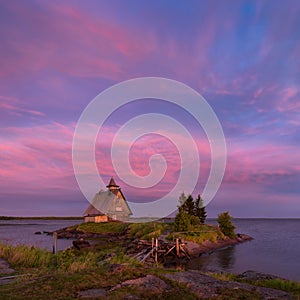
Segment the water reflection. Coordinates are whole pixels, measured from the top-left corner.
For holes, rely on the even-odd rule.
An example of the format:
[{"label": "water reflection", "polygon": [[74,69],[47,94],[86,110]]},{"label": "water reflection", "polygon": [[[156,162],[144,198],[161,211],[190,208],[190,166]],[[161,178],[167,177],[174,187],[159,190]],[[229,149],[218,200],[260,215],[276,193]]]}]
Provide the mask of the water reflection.
[{"label": "water reflection", "polygon": [[235,248],[234,246],[230,246],[230,247],[224,249],[216,252],[218,263],[218,267],[223,269],[227,271],[232,269],[234,265],[235,261]]},{"label": "water reflection", "polygon": [[186,264],[186,268],[189,269],[207,271],[222,271],[220,270],[227,271],[231,271],[235,263],[235,246],[230,246],[230,247],[220,250],[214,252],[210,254],[205,254],[197,258],[195,258],[190,261]]}]

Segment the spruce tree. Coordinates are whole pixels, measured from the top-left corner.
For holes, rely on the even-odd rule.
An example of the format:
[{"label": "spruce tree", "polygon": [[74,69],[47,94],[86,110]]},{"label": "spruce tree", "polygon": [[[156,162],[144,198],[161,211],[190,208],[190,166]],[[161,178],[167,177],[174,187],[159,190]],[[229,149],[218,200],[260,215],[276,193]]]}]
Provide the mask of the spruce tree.
[{"label": "spruce tree", "polygon": [[204,224],[206,220],[207,215],[205,207],[203,203],[203,200],[199,194],[195,202],[194,209],[194,215],[198,217],[200,221],[201,224]]},{"label": "spruce tree", "polygon": [[187,199],[187,198],[184,192],[183,191],[179,198],[179,207],[182,207]]},{"label": "spruce tree", "polygon": [[193,214],[194,216],[195,205],[194,200],[192,196],[193,195],[189,195],[186,200],[184,204],[184,209],[187,214],[192,216]]}]

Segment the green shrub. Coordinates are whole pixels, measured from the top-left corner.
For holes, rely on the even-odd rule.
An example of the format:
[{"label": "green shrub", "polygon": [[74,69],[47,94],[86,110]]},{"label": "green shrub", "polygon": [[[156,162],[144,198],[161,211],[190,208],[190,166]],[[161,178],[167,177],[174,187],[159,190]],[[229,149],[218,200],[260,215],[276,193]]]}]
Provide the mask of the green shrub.
[{"label": "green shrub", "polygon": [[222,233],[227,236],[231,238],[233,238],[236,236],[235,233],[235,227],[232,223],[232,219],[229,213],[230,212],[225,212],[218,215],[218,219],[219,227]]},{"label": "green shrub", "polygon": [[174,227],[174,231],[178,232],[182,232],[187,231],[190,229],[191,225],[191,216],[187,214],[187,213],[180,209],[175,218]]}]

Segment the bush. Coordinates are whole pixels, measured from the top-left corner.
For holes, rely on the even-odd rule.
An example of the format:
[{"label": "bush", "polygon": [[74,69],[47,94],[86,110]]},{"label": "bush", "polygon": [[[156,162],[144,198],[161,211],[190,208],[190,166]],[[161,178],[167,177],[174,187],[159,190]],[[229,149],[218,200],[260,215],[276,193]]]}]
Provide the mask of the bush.
[{"label": "bush", "polygon": [[233,238],[236,236],[235,233],[235,227],[232,223],[232,219],[229,213],[230,212],[225,212],[218,215],[218,219],[219,227],[222,233],[227,236],[231,238]]},{"label": "bush", "polygon": [[200,222],[199,218],[196,216],[187,214],[187,213],[180,209],[175,218],[174,227],[174,231],[181,232],[187,231],[192,229],[192,227],[199,224]]},{"label": "bush", "polygon": [[179,210],[175,218],[174,227],[174,231],[180,232],[187,231],[188,231],[191,225],[191,220],[190,215],[189,215],[185,212],[183,210]]},{"label": "bush", "polygon": [[190,224],[194,226],[195,225],[199,225],[200,221],[199,217],[193,215],[189,216],[190,218]]}]

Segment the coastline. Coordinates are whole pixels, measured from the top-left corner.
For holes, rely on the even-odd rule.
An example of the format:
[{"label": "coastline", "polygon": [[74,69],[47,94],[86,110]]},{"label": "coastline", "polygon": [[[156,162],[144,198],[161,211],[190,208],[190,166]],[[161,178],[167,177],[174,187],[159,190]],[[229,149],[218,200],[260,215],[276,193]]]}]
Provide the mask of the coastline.
[{"label": "coastline", "polygon": [[[84,247],[80,250],[72,249],[61,251],[56,255],[30,247],[20,249],[6,246],[11,249],[2,251],[5,261],[1,263],[10,273],[3,272],[0,276],[0,293],[7,292],[9,296],[10,285],[14,296],[19,285],[30,295],[37,299],[42,299],[45,285],[53,292],[53,298],[72,298],[123,299],[127,297],[135,299],[147,299],[161,297],[173,299],[183,299],[187,297],[191,299],[231,299],[235,297],[241,297],[235,299],[293,299],[289,290],[281,291],[287,287],[300,285],[272,275],[251,271],[244,272],[238,275],[221,272],[212,273],[194,270],[185,270],[181,268],[166,268],[159,264],[139,263],[131,255],[136,251],[135,246],[140,240],[143,229],[137,225],[130,229],[136,229],[137,235],[132,235],[127,224],[114,223],[95,226],[95,224],[76,225],[56,231],[60,238],[79,239],[89,242],[89,247]],[[214,243],[207,241],[200,244],[184,241],[185,247],[190,249],[191,256],[194,257],[248,241],[252,239],[249,235],[240,234],[234,239],[227,238],[218,240]],[[49,263],[44,266],[45,260],[41,259],[36,263],[35,257],[42,256],[48,257]],[[61,286],[68,286],[68,290],[56,288],[57,282],[61,282]],[[26,253],[32,258],[32,265],[28,265],[28,259]],[[159,230],[163,225],[156,224],[155,231]],[[102,227],[100,231],[95,232],[98,227]],[[32,291],[37,285],[40,289],[34,289],[34,295]],[[164,230],[160,234],[166,237]],[[76,277],[77,283],[73,284]],[[128,251],[130,247],[133,252]],[[55,267],[51,266],[55,262]],[[42,278],[47,278],[46,282]]]},{"label": "coastline", "polygon": [[237,234],[237,238],[227,238],[224,240],[219,239],[215,242],[208,241],[204,241],[202,244],[194,243],[196,242],[187,241],[185,246],[189,252],[190,256],[194,258],[199,256],[200,255],[210,253],[217,250],[223,249],[230,246],[235,245],[249,241],[253,240],[253,237],[250,236],[245,234]]}]

